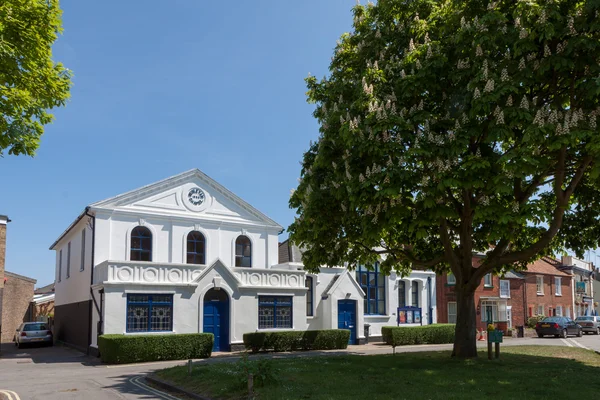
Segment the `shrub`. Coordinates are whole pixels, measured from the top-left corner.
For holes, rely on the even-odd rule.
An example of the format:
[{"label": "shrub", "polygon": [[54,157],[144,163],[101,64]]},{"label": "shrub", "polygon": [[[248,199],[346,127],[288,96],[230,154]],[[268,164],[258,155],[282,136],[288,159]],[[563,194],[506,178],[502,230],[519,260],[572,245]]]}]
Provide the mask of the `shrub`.
[{"label": "shrub", "polygon": [[258,360],[250,360],[247,353],[243,353],[241,359],[234,365],[237,372],[236,376],[238,376],[240,384],[244,387],[248,387],[248,381],[249,375],[253,375],[253,384],[256,386],[263,386],[269,383],[273,383],[277,381],[276,377],[277,377],[276,370],[272,360],[263,358]]},{"label": "shrub", "polygon": [[535,328],[536,324],[545,318],[545,316],[543,315],[535,315],[537,316],[532,316],[527,319],[527,326],[530,328]]},{"label": "shrub", "polygon": [[426,344],[434,344],[453,343],[455,334],[455,324],[435,324],[433,325],[411,327],[382,327],[382,336],[385,343],[394,347],[403,345]]},{"label": "shrub", "polygon": [[214,339],[212,334],[204,333],[194,334],[173,334],[151,335],[101,335],[98,340],[98,345],[101,358],[104,363],[118,364],[150,361],[207,358],[211,355]]},{"label": "shrub", "polygon": [[244,344],[246,348],[254,353],[261,351],[267,351],[272,350],[277,352],[303,350],[318,350],[341,349],[347,348],[348,343],[350,336],[350,330],[345,330],[332,329],[330,330],[296,331],[262,332],[248,333],[243,335]]}]

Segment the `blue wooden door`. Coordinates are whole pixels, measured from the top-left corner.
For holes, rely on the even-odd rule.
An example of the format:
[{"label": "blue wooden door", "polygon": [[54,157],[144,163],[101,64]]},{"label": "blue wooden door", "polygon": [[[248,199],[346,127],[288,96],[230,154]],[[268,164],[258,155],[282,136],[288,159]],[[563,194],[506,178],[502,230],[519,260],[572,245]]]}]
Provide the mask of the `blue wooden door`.
[{"label": "blue wooden door", "polygon": [[356,335],[357,331],[356,316],[356,300],[338,300],[338,329],[346,329],[350,330],[351,334],[350,335],[349,344],[356,344]]},{"label": "blue wooden door", "polygon": [[203,316],[203,333],[212,333],[214,337],[213,351],[229,351],[229,299],[226,293],[222,290],[217,290],[211,289],[206,295],[204,299]]}]

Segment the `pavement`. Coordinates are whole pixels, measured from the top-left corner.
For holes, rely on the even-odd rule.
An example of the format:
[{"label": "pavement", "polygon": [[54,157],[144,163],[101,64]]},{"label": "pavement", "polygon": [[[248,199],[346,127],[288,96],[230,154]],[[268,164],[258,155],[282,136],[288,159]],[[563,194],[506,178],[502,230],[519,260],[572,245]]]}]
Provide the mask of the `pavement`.
[{"label": "pavement", "polygon": [[[83,399],[87,400],[106,399],[153,399],[176,400],[175,396],[162,392],[147,385],[144,381],[144,376],[153,371],[177,365],[183,365],[186,361],[172,361],[110,366],[101,364],[97,358],[91,357],[70,348],[62,346],[16,349],[13,344],[3,344],[0,359],[0,400],[26,400]],[[567,339],[551,338],[510,338],[505,340],[502,346],[537,345],[578,347],[600,352],[600,335],[585,335],[581,338],[571,337]],[[331,356],[346,354],[365,355],[388,354],[392,353],[391,347],[378,343],[372,343],[367,345],[349,346],[347,350],[341,350],[263,354],[250,357],[285,358]],[[396,352],[439,351],[452,349],[452,345],[422,345],[397,347]],[[194,361],[198,363],[236,362],[240,357],[240,353],[216,353],[210,359]],[[478,342],[478,346],[486,347],[486,342]]]}]

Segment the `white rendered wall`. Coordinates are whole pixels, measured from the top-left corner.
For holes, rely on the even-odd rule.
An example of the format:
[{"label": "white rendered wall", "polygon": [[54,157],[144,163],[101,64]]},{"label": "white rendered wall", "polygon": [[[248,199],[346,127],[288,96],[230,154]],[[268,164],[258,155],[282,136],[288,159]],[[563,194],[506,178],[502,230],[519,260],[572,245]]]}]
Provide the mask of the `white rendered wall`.
[{"label": "white rendered wall", "polygon": [[[86,301],[90,299],[90,289],[92,261],[91,259],[92,241],[92,229],[87,225],[88,217],[83,217],[55,247],[56,251],[55,280],[55,306],[60,306],[66,304]],[[85,241],[84,270],[81,272],[81,258],[82,232],[85,228],[86,233]],[[69,241],[71,243],[70,272],[69,279],[67,277],[68,245]],[[62,249],[62,260],[61,277],[58,276],[60,255]]]}]

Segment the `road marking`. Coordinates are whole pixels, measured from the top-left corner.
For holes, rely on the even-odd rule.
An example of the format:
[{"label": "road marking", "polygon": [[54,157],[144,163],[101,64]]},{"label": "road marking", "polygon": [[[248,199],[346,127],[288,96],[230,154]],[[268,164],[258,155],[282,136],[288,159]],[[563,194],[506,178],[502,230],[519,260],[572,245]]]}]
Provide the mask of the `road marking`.
[{"label": "road marking", "polygon": [[0,390],[0,394],[4,394],[7,398],[9,400],[21,400],[19,396],[16,392],[8,390]]},{"label": "road marking", "polygon": [[562,338],[560,339],[566,346],[571,347],[573,347],[573,344],[566,339]]},{"label": "road marking", "polygon": [[576,345],[581,348],[588,350],[592,350],[590,349],[577,341],[574,339],[568,339],[571,341]]},{"label": "road marking", "polygon": [[168,400],[180,400],[179,398],[160,391],[149,386],[141,382],[142,376],[139,376],[129,379],[129,382],[141,389],[152,393],[158,396],[163,399]]}]

